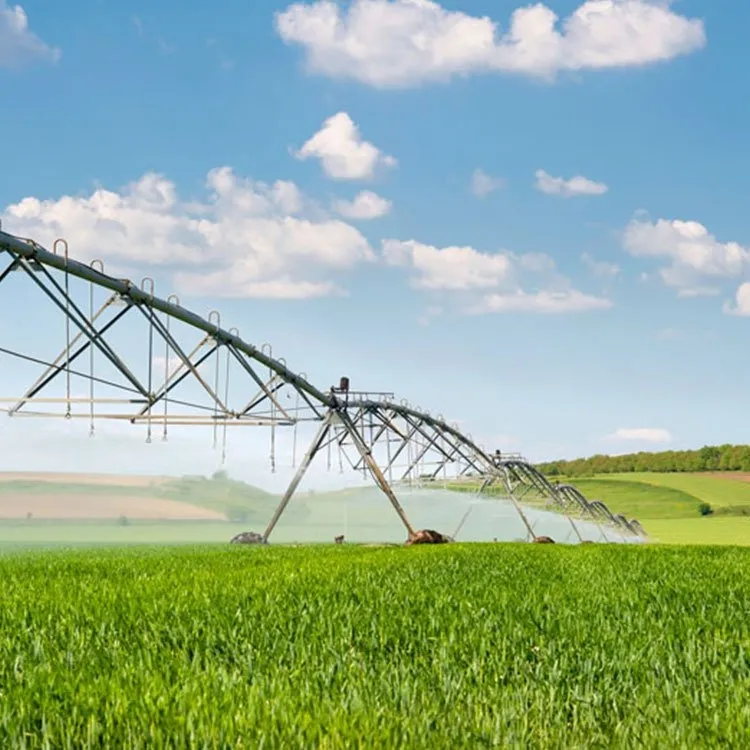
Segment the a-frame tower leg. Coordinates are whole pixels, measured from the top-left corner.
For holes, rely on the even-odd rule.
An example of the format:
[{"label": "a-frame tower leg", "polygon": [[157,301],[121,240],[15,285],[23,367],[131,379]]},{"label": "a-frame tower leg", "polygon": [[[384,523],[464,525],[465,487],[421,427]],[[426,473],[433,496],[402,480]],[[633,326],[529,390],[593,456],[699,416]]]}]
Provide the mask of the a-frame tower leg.
[{"label": "a-frame tower leg", "polygon": [[275,511],[263,535],[263,539],[266,543],[302,480],[313,459],[324,445],[334,424],[339,424],[348,435],[377,485],[386,496],[405,527],[410,540],[415,534],[404,510],[383,473],[372,455],[371,450],[357,429],[353,421],[344,408],[329,410]]}]

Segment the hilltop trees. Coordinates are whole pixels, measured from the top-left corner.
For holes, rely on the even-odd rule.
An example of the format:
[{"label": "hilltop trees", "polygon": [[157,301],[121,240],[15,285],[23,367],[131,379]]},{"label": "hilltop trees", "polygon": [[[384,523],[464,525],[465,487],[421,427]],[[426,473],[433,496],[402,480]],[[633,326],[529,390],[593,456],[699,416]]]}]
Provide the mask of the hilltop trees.
[{"label": "hilltop trees", "polygon": [[566,461],[562,460],[540,464],[538,468],[547,475],[586,476],[598,474],[642,472],[670,472],[737,471],[750,472],[750,445],[733,445],[727,444],[720,446],[705,446],[698,450],[647,452],[613,456],[603,454]]}]

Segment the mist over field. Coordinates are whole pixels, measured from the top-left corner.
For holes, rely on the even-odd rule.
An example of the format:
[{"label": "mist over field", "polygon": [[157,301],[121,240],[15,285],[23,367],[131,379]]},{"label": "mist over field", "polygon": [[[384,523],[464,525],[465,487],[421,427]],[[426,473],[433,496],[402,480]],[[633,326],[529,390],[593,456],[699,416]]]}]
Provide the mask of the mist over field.
[{"label": "mist over field", "polygon": [[[179,478],[114,475],[0,472],[0,545],[51,544],[228,542],[233,535],[244,530],[263,532],[280,498],[271,494],[219,472],[210,478],[196,476]],[[341,533],[351,542],[404,542],[407,533],[384,494],[374,486],[364,486],[335,491],[302,490],[294,496],[271,537],[272,542],[330,542]],[[526,537],[526,528],[511,502],[500,498],[480,498],[474,494],[439,488],[414,488],[397,486],[398,498],[415,528],[434,528],[461,541],[512,541]],[[536,533],[552,536],[559,541],[578,541],[575,531],[566,517],[537,508],[526,511]],[[578,532],[593,540],[602,540],[603,531],[594,525],[577,521]],[[608,532],[608,538],[620,540],[614,532]]]}]

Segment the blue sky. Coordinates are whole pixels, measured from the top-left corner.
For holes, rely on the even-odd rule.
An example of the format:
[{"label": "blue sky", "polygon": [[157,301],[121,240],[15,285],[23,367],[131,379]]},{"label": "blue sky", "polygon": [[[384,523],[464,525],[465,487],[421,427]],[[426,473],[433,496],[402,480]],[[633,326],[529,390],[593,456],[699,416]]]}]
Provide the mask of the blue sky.
[{"label": "blue sky", "polygon": [[[731,0],[718,9],[704,0],[579,0],[526,7],[514,2],[399,0],[187,3],[23,2],[22,8],[0,1],[0,89],[5,103],[0,210],[5,230],[46,242],[62,234],[77,258],[103,257],[110,271],[156,278],[160,297],[174,290],[199,313],[215,307],[253,343],[272,342],[277,353],[323,388],[347,373],[355,387],[393,391],[419,405],[458,420],[488,445],[524,451],[531,459],[744,441],[750,285],[750,230],[745,222],[750,173],[746,128],[750,104],[744,95],[746,5]],[[7,288],[1,306],[36,308]],[[0,378],[14,380],[8,364]]]}]

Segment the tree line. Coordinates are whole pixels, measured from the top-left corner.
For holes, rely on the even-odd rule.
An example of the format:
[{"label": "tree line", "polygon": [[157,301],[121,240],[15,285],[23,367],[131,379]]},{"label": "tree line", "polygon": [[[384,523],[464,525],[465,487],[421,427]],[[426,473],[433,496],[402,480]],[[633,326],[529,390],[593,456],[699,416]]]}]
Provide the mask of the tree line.
[{"label": "tree line", "polygon": [[642,472],[666,472],[745,471],[750,472],[750,445],[733,445],[727,444],[719,446],[705,446],[697,450],[646,452],[612,456],[604,454],[570,460],[561,460],[539,464],[538,468],[548,476],[589,476],[598,474]]}]

